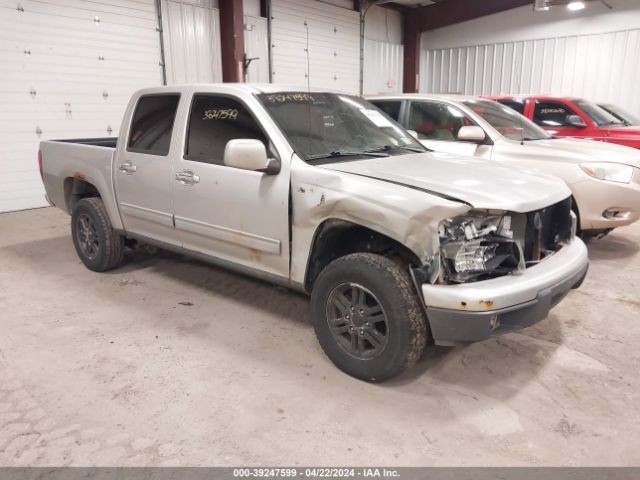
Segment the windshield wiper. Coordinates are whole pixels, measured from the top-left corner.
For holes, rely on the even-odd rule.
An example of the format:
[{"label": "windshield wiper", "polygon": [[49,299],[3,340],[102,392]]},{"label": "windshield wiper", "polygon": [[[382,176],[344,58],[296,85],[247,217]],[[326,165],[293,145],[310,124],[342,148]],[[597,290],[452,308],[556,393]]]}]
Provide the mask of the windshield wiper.
[{"label": "windshield wiper", "polygon": [[375,149],[366,150],[367,153],[381,152],[393,149],[403,149],[417,153],[423,153],[426,151],[433,151],[424,146],[423,149],[416,147],[412,147],[404,145],[385,145]]},{"label": "windshield wiper", "polygon": [[322,154],[313,155],[306,157],[305,161],[312,161],[322,159],[343,157],[350,156],[360,156],[383,157],[389,157],[389,155],[385,153],[380,152],[368,151],[363,151],[359,152],[355,151],[333,151],[333,152]]}]

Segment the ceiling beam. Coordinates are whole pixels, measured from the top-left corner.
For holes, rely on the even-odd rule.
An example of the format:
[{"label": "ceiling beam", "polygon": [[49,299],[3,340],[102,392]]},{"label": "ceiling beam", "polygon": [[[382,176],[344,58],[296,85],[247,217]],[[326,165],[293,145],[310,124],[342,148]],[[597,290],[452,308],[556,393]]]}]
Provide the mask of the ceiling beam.
[{"label": "ceiling beam", "polygon": [[412,9],[407,13],[415,19],[418,30],[422,32],[466,21],[518,7],[529,5],[533,6],[533,0],[486,0],[482,1],[474,0],[448,0]]}]

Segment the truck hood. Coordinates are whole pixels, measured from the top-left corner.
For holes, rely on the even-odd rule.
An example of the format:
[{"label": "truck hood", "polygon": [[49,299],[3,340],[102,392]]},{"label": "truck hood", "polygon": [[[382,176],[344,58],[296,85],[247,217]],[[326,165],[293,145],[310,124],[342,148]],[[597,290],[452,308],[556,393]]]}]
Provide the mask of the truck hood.
[{"label": "truck hood", "polygon": [[533,172],[521,169],[515,169],[489,161],[443,153],[429,152],[359,160],[353,160],[322,165],[323,168],[395,184],[403,187],[421,190],[428,194],[470,205],[479,209],[495,209],[522,212],[534,211],[558,202],[570,196],[570,191],[562,181]]},{"label": "truck hood", "polygon": [[636,149],[619,145],[592,140],[568,138],[556,138],[543,140],[527,141],[522,145],[517,141],[506,139],[498,144],[498,149],[507,148],[510,154],[521,156],[530,156],[542,159],[577,164],[584,162],[604,162],[621,163],[640,168],[640,151]]}]

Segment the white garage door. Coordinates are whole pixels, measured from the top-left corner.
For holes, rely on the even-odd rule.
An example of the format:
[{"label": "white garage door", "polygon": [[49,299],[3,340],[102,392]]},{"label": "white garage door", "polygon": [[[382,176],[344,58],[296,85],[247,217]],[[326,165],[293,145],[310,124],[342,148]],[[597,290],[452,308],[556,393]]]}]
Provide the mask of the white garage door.
[{"label": "white garage door", "polygon": [[162,11],[163,31],[168,84],[223,82],[222,81],[220,29],[219,10],[213,6],[217,3],[212,0],[162,0]]},{"label": "white garage door", "polygon": [[162,80],[155,0],[111,0],[107,2],[76,0],[41,1],[31,0],[0,0],[0,142],[0,212],[46,206],[43,189],[37,166],[38,141],[46,139],[117,136],[124,110],[134,89],[161,84]]},{"label": "white garage door", "polygon": [[282,83],[306,85],[308,79],[311,86],[335,89],[358,94],[360,73],[360,39],[359,12],[313,0],[272,0],[272,78],[274,83]]},{"label": "white garage door", "polygon": [[253,83],[269,83],[269,57],[268,26],[266,18],[246,15],[244,17],[244,37],[246,57],[249,62],[246,74],[246,81]]}]

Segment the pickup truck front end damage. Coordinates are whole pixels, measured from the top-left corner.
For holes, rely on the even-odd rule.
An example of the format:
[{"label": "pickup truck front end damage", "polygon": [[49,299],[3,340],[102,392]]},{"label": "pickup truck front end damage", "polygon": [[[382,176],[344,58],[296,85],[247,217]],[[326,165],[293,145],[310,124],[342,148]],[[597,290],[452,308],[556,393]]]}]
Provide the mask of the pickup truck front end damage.
[{"label": "pickup truck front end damage", "polygon": [[545,318],[550,310],[573,288],[579,287],[587,273],[588,263],[587,249],[583,242],[575,236],[577,219],[571,208],[571,199],[566,199],[547,208],[523,214],[473,211],[464,216],[445,220],[440,225],[440,251],[428,268],[414,270],[414,278],[425,280],[419,287],[425,306],[435,344],[448,345],[477,341],[529,326]]}]

